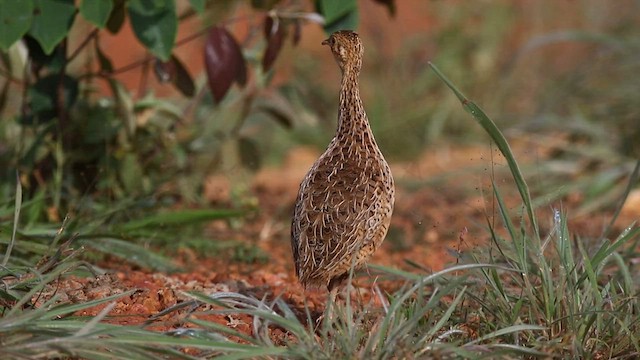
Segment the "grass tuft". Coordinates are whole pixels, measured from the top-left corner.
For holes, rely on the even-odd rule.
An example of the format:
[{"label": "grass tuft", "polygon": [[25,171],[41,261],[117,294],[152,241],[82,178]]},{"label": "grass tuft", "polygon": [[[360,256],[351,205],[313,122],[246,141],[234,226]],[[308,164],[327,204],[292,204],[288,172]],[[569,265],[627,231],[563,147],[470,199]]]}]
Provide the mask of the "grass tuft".
[{"label": "grass tuft", "polygon": [[[629,359],[640,357],[640,284],[636,276],[640,228],[633,224],[612,239],[607,238],[613,226],[608,227],[594,249],[569,231],[569,214],[554,208],[545,221],[538,220],[527,183],[505,137],[489,117],[477,106],[466,98],[432,65],[437,74],[451,89],[496,143],[508,162],[523,203],[516,212],[506,206],[499,187],[494,182],[492,195],[496,201],[500,222],[487,221],[487,237],[491,244],[462,255],[459,264],[434,273],[416,273],[375,265],[370,266],[382,283],[391,281],[398,289],[384,293],[375,283],[371,285],[371,298],[367,301],[352,301],[348,291],[346,301],[328,302],[320,323],[308,308],[294,308],[280,297],[258,299],[238,292],[187,293],[191,300],[159,314],[157,318],[186,307],[192,307],[182,327],[164,332],[152,332],[147,328],[156,318],[141,326],[122,326],[108,323],[116,300],[135,291],[77,304],[59,303],[55,295],[41,304],[37,300],[45,287],[53,285],[60,277],[90,268],[79,257],[82,250],[73,250],[70,245],[80,243],[93,247],[106,246],[102,251],[116,250],[131,256],[141,255],[138,261],[162,269],[162,259],[148,253],[112,234],[89,235],[81,233],[82,227],[65,221],[61,228],[42,227],[19,231],[21,201],[16,199],[12,227],[12,238],[0,240],[8,247],[0,269],[0,342],[4,357],[10,359],[66,357],[96,359],[118,358],[137,359],[204,359],[301,358],[305,359],[354,358],[394,359],[399,358],[536,358],[540,357]],[[111,229],[134,232],[141,237],[148,236],[162,224],[172,227],[184,222],[198,222],[218,216],[236,215],[197,211],[183,213],[179,222],[173,214],[153,215],[121,225],[114,221]],[[248,334],[219,321],[230,316],[246,319],[251,329]],[[100,305],[104,309],[94,318],[79,317],[77,312]],[[639,169],[637,165],[631,174],[628,189],[637,181]],[[91,225],[94,230],[113,218],[106,216]],[[67,236],[73,224],[77,236]]]}]

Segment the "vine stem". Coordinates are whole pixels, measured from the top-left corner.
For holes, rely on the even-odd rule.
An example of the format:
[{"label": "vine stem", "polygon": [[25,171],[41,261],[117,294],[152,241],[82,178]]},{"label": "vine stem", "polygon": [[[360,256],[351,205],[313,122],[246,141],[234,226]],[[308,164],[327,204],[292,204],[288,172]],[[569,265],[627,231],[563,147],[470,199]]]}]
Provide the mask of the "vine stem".
[{"label": "vine stem", "polygon": [[[132,70],[149,62],[154,60],[156,57],[152,55],[147,55],[141,59],[125,65],[106,74],[102,73],[101,76],[110,75],[115,75]],[[205,34],[214,26],[218,26],[218,24],[213,24],[202,29],[179,40],[175,42],[174,48],[177,48],[190,42],[200,37]],[[251,15],[241,16],[229,19],[221,22],[222,25],[227,25],[238,22],[244,21],[248,21],[258,16],[257,14]],[[267,13],[265,12],[264,14],[260,13],[261,16]]]},{"label": "vine stem", "polygon": [[67,64],[73,61],[80,53],[82,49],[86,47],[91,40],[97,36],[99,29],[100,28],[94,28],[86,38],[80,44],[67,59],[65,64]]}]

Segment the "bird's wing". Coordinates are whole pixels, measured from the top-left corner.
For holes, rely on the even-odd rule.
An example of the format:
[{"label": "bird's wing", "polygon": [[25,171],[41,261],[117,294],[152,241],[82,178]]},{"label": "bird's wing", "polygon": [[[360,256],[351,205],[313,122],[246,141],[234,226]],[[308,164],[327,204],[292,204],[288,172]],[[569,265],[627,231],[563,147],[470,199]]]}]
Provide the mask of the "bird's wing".
[{"label": "bird's wing", "polygon": [[[371,254],[382,240],[375,237],[383,238],[389,221],[378,210],[386,201],[384,185],[380,180],[381,174],[370,168],[375,168],[369,160],[337,158],[330,153],[325,153],[314,165],[303,181],[296,205],[292,227],[292,244],[297,272],[302,281],[332,277],[334,272],[347,271],[351,264],[352,255],[359,254],[363,247],[368,247]],[[380,225],[384,225],[384,232],[380,234]]]}]

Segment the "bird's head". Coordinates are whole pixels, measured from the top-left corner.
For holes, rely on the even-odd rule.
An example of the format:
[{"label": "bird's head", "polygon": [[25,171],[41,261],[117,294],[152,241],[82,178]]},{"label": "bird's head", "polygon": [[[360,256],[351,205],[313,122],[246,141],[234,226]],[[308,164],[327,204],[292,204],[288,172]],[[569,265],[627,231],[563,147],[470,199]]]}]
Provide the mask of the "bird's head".
[{"label": "bird's head", "polygon": [[363,44],[358,34],[349,30],[342,30],[335,32],[327,39],[322,42],[323,45],[329,46],[339,66],[343,72],[348,69],[352,69],[356,71],[360,71],[363,54]]}]

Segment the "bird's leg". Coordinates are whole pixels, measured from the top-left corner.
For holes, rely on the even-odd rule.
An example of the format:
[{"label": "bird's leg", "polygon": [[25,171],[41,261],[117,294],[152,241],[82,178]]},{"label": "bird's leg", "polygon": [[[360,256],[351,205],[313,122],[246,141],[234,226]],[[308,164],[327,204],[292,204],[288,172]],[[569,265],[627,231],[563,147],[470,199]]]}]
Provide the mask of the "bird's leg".
[{"label": "bird's leg", "polygon": [[335,309],[336,302],[338,294],[339,288],[340,287],[336,286],[330,289],[329,290],[329,303]]},{"label": "bird's leg", "polygon": [[323,312],[316,320],[316,330],[320,329],[320,328],[326,316],[330,321],[333,321],[334,317],[333,315],[335,311],[337,298],[339,287],[335,286],[335,287],[329,289],[328,295],[328,300],[326,304],[325,308]]},{"label": "bird's leg", "polygon": [[337,303],[338,299],[338,293],[341,287],[341,284],[349,277],[348,273],[331,279],[327,286],[328,294],[328,298],[327,305],[323,313],[316,321],[316,328],[319,328],[322,322],[326,316],[329,320],[333,321]]}]

